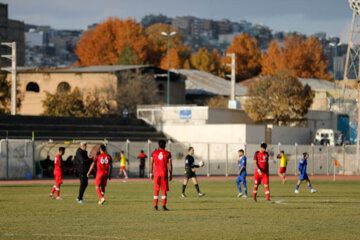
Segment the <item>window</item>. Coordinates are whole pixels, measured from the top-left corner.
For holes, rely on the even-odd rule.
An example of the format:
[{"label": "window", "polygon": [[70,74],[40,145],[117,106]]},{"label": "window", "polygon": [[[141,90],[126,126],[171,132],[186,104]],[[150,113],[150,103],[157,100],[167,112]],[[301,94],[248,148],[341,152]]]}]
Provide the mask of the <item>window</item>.
[{"label": "window", "polygon": [[40,90],[38,84],[34,82],[29,82],[26,87],[26,91],[29,92],[34,92],[38,93]]},{"label": "window", "polygon": [[164,85],[162,84],[158,84],[158,94],[163,95],[164,93]]},{"label": "window", "polygon": [[63,92],[67,92],[70,91],[70,87],[71,88],[69,84],[66,82],[60,82],[57,87],[57,91]]}]

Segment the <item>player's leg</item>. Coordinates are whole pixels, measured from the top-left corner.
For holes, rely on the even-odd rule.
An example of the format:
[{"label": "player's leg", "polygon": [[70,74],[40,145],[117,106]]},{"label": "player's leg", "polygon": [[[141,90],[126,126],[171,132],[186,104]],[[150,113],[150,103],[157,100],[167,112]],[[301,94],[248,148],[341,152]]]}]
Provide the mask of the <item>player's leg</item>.
[{"label": "player's leg", "polygon": [[235,181],[239,192],[238,196],[239,198],[242,194],[242,191],[240,183],[241,181],[241,176],[239,175],[236,180],[237,181]]},{"label": "player's leg", "polygon": [[49,195],[51,197],[53,197],[56,190],[56,185],[53,185],[53,187]]},{"label": "player's leg", "polygon": [[257,201],[257,197],[258,185],[259,184],[261,183],[261,179],[258,173],[256,172],[255,171],[254,180],[253,195],[253,199],[255,203]]},{"label": "player's leg", "polygon": [[284,185],[286,181],[286,168],[283,173],[283,176],[282,179]]},{"label": "player's leg", "polygon": [[161,177],[161,182],[162,198],[162,206],[164,211],[167,211],[168,210],[166,206],[167,200],[167,192],[169,189],[168,180],[163,177]]},{"label": "player's leg", "polygon": [[264,184],[264,186],[266,198],[267,201],[270,201],[270,193],[269,184]]},{"label": "player's leg", "polygon": [[205,195],[205,194],[200,192],[200,188],[199,187],[197,178],[195,174],[193,174],[192,179],[193,182],[199,197],[201,197]]},{"label": "player's leg", "polygon": [[302,180],[301,181],[301,177],[300,177],[296,185],[295,193],[299,193],[299,188],[301,184]]},{"label": "player's leg", "polygon": [[160,184],[159,180],[161,179],[159,177],[155,177],[154,180],[154,196],[153,194],[154,202],[154,209],[157,210],[158,210],[158,202],[159,196]]},{"label": "player's leg", "polygon": [[128,179],[128,176],[126,170],[125,169],[123,170],[125,177],[125,179]]},{"label": "player's leg", "polygon": [[244,196],[242,197],[247,197],[247,188],[246,179],[246,175],[242,175],[244,176],[241,176],[241,181],[243,186],[244,192]]},{"label": "player's leg", "polygon": [[312,194],[313,193],[317,192],[317,190],[313,189],[309,178],[305,181],[307,181],[307,184]]},{"label": "player's leg", "polygon": [[180,196],[185,197],[186,197],[185,192],[188,181],[189,180],[185,174],[184,181],[182,187],[182,195]]}]

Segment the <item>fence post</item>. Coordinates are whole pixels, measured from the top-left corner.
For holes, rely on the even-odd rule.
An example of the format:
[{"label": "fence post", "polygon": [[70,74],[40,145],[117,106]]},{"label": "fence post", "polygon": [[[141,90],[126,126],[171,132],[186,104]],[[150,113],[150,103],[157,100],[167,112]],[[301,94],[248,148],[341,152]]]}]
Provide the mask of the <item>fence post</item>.
[{"label": "fence post", "polygon": [[170,140],[168,140],[169,151],[171,154],[172,148],[172,141]]},{"label": "fence post", "polygon": [[297,151],[298,153],[297,149],[298,151],[297,147],[298,145],[295,141],[295,146],[294,144],[295,150],[295,165],[294,163],[295,177],[297,174],[297,164],[298,160],[297,159],[297,153],[298,155]]},{"label": "fence post", "polygon": [[226,169],[225,176],[228,176],[228,144],[226,144],[226,167],[225,165]]},{"label": "fence post", "polygon": [[311,175],[314,175],[314,165],[315,167],[314,162],[314,145],[312,142],[311,147],[311,167],[312,165],[311,170]]},{"label": "fence post", "polygon": [[9,158],[8,151],[9,153],[8,148],[9,150],[8,145],[8,138],[6,138],[6,180],[9,180]]},{"label": "fence post", "polygon": [[151,141],[152,140],[148,139],[147,144],[147,149],[148,163],[149,169],[146,174],[147,174],[148,178],[149,177],[150,163],[151,154],[150,156],[151,152],[150,154],[151,148]]},{"label": "fence post", "polygon": [[210,145],[211,144],[207,143],[207,176],[210,176]]},{"label": "fence post", "polygon": [[327,175],[329,175],[329,144],[327,144]]},{"label": "fence post", "polygon": [[126,141],[126,155],[128,162],[128,174],[130,177],[130,141],[128,138]]},{"label": "fence post", "polygon": [[[33,166],[33,177],[36,178],[36,169],[35,154],[35,133],[33,130],[32,135],[32,140],[33,156],[33,162],[32,160]],[[25,145],[26,147],[26,143],[25,141]]]},{"label": "fence post", "polygon": [[342,147],[343,151],[343,175],[345,175],[346,165],[346,153],[345,155],[346,151],[345,152],[346,148],[345,150],[345,144],[343,144],[343,149]]},{"label": "fence post", "polygon": [[[278,146],[278,154],[280,153],[281,149],[281,144],[279,141]],[[277,166],[278,168],[276,169],[280,169],[280,161],[277,161]],[[276,160],[277,158],[276,159],[277,154],[276,156],[274,156]]]}]

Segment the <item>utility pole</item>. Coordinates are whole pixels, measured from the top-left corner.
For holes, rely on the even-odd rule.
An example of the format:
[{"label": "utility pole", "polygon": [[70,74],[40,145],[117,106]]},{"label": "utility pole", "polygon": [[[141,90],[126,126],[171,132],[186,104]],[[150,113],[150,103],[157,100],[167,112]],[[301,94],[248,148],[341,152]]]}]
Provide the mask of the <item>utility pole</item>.
[{"label": "utility pole", "polygon": [[161,32],[162,35],[167,37],[168,44],[167,48],[168,52],[168,63],[167,80],[167,105],[170,105],[170,37],[176,34],[176,32],[167,33],[165,32]]},{"label": "utility pole", "polygon": [[231,67],[231,87],[230,98],[231,100],[235,100],[235,84],[236,80],[235,65],[235,53],[231,53],[227,54],[227,56],[231,57],[231,63],[225,65]]},{"label": "utility pole", "polygon": [[11,65],[11,70],[8,69],[10,68],[4,68],[5,71],[6,69],[9,73],[10,71],[12,76],[11,89],[11,115],[16,115],[17,98],[16,94],[17,84],[17,72],[16,65],[17,67],[16,58],[16,42],[4,42],[0,44],[12,48],[12,54],[10,55],[1,55],[0,57],[6,58],[11,60],[12,64]]}]

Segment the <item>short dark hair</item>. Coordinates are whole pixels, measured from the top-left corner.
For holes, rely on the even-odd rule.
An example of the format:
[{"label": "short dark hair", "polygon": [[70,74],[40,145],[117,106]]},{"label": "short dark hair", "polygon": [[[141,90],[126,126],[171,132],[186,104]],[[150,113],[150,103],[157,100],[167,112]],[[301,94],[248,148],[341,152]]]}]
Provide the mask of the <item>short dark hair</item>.
[{"label": "short dark hair", "polygon": [[264,142],[265,143],[261,143],[260,147],[266,149],[267,148],[267,144]]},{"label": "short dark hair", "polygon": [[194,148],[190,146],[188,149],[188,151],[193,150],[191,149],[195,149]]},{"label": "short dark hair", "polygon": [[305,151],[303,154],[303,157],[307,157],[305,156],[308,155],[307,151],[306,153]]},{"label": "short dark hair", "polygon": [[159,140],[158,143],[159,147],[163,149],[165,149],[166,143],[166,141],[164,140]]},{"label": "short dark hair", "polygon": [[65,148],[63,147],[59,147],[59,152],[65,152]]},{"label": "short dark hair", "polygon": [[103,144],[102,145],[101,143],[100,148],[104,153],[106,150],[106,146]]},{"label": "short dark hair", "polygon": [[285,154],[283,150],[281,150],[280,153]]},{"label": "short dark hair", "polygon": [[240,152],[244,153],[244,151],[245,150],[241,149],[237,151]]},{"label": "short dark hair", "polygon": [[144,150],[141,150],[141,153],[144,153]]},{"label": "short dark hair", "polygon": [[121,151],[122,154],[124,154],[124,151]]}]

